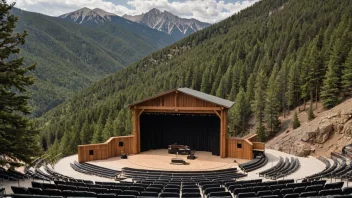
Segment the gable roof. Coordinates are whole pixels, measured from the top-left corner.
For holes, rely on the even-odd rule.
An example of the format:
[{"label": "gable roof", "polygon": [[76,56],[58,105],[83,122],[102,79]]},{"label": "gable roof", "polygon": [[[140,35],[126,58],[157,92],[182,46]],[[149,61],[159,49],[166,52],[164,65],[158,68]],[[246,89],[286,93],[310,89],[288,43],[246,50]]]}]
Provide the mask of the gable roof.
[{"label": "gable roof", "polygon": [[142,100],[129,105],[127,106],[129,107],[134,106],[141,103],[161,96],[164,95],[174,92],[174,91],[178,91],[185,94],[190,95],[196,98],[209,102],[222,106],[226,108],[230,108],[233,106],[234,102],[221,98],[208,94],[198,91],[188,88],[180,88],[176,89],[170,90]]}]

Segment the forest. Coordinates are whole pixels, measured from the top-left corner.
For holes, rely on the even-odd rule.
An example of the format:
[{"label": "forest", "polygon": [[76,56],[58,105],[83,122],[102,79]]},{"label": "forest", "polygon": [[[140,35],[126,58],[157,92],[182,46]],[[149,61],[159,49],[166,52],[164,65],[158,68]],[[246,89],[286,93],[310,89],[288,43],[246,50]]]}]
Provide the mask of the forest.
[{"label": "forest", "polygon": [[[313,104],[320,100],[328,110],[352,95],[352,1],[338,0],[263,0],[250,7],[224,20],[154,53],[81,91],[70,99],[47,113],[36,121],[41,128],[40,142],[43,149],[53,155],[60,153],[65,156],[77,152],[77,145],[103,142],[111,136],[127,135],[131,133],[131,112],[126,105],[164,91],[180,87],[187,87],[234,101],[235,105],[229,110],[229,136],[240,136],[246,134],[249,128],[248,120],[254,117],[257,131],[262,142],[274,136],[280,128],[279,116],[288,114],[290,110],[309,101]],[[297,111],[307,111],[316,107],[312,104],[309,109],[300,109]]]}]

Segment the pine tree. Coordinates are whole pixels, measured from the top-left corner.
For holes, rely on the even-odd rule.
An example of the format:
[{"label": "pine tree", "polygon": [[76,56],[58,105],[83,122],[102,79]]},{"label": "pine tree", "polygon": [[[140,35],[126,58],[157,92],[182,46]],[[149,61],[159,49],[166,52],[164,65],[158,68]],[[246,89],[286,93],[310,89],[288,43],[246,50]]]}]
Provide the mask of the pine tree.
[{"label": "pine tree", "polygon": [[293,121],[293,126],[292,124],[293,128],[294,129],[295,129],[299,127],[300,127],[300,122],[298,118],[297,112],[295,111],[294,110]]},{"label": "pine tree", "polygon": [[206,68],[203,74],[201,83],[201,87],[200,91],[206,93],[210,93],[211,89],[211,76],[209,67],[206,67]]},{"label": "pine tree", "polygon": [[331,108],[338,104],[339,100],[340,91],[339,90],[339,86],[338,67],[334,64],[335,62],[332,58],[329,63],[328,71],[327,72],[324,80],[322,89],[321,96],[323,103],[323,105],[327,108]]},{"label": "pine tree", "polygon": [[26,88],[33,84],[34,80],[32,76],[27,73],[35,69],[35,64],[24,68],[23,58],[16,58],[20,51],[21,50],[17,47],[24,44],[27,32],[19,33],[14,32],[18,18],[11,14],[10,11],[14,6],[14,4],[8,5],[5,0],[1,0],[0,5],[0,59],[0,150],[1,154],[0,163],[1,166],[7,165],[16,166],[20,166],[22,162],[29,163],[33,157],[39,154],[39,144],[37,140],[39,133],[33,124],[26,115],[30,114],[30,109],[28,105],[28,99],[30,98],[26,93]]},{"label": "pine tree", "polygon": [[83,125],[80,132],[80,136],[81,144],[87,144],[89,143],[91,139],[91,135],[88,133],[90,133],[90,129],[89,125],[88,118],[86,118],[84,123],[83,124]]},{"label": "pine tree", "polygon": [[315,116],[314,115],[312,102],[311,101],[310,106],[308,112],[308,119],[309,121],[313,119],[314,119]]},{"label": "pine tree", "polygon": [[299,64],[295,63],[293,64],[292,64],[289,70],[288,81],[288,86],[286,94],[288,108],[291,108],[299,104],[300,92],[299,75],[299,70],[298,65]]},{"label": "pine tree", "polygon": [[236,136],[246,131],[249,114],[249,105],[247,100],[246,99],[246,95],[243,88],[241,86],[239,93],[237,94],[234,107],[230,109],[229,116],[232,124],[230,128],[231,132],[233,132],[235,136]]},{"label": "pine tree", "polygon": [[351,95],[352,87],[352,47],[349,53],[348,57],[344,65],[344,69],[342,73],[343,73],[342,80],[342,84],[344,92],[344,95]]},{"label": "pine tree", "polygon": [[266,81],[266,77],[263,71],[260,71],[257,75],[255,86],[255,90],[254,93],[255,93],[254,97],[254,101],[252,106],[252,110],[254,113],[254,117],[255,115],[257,125],[260,127],[262,126],[264,114],[265,100]]},{"label": "pine tree", "polygon": [[279,89],[278,82],[282,83],[279,81],[277,81],[277,67],[274,67],[273,71],[269,79],[269,81],[266,90],[265,107],[264,112],[265,112],[264,116],[266,123],[270,130],[270,136],[272,136],[277,132],[280,123],[278,119],[280,112],[280,108]]},{"label": "pine tree", "polygon": [[267,136],[265,131],[265,127],[263,126],[259,126],[257,129],[257,136],[260,142],[265,142],[267,140]]},{"label": "pine tree", "polygon": [[107,120],[103,130],[102,135],[103,141],[105,141],[109,139],[111,137],[113,137],[113,121],[111,117],[111,115]]}]

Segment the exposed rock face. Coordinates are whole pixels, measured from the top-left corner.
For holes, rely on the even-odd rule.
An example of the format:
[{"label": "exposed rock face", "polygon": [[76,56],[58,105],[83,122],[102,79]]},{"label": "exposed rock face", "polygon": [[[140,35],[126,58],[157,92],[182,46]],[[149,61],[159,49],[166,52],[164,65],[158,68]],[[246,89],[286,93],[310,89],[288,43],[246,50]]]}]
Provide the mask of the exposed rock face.
[{"label": "exposed rock face", "polygon": [[338,106],[321,114],[320,116],[313,120],[305,123],[301,123],[301,127],[294,130],[288,130],[290,132],[282,133],[267,143],[267,148],[272,148],[281,151],[299,156],[306,156],[318,152],[318,155],[330,154],[330,152],[335,151],[340,152],[343,146],[352,143],[352,99],[350,99]]}]

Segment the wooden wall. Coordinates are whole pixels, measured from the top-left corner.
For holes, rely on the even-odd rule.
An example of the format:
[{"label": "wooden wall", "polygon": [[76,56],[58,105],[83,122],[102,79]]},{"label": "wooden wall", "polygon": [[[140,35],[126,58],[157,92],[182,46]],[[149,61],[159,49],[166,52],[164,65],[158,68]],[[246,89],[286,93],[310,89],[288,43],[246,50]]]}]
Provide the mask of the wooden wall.
[{"label": "wooden wall", "polygon": [[[228,138],[227,140],[226,138],[227,146],[227,157],[237,158],[246,159],[250,160],[253,159],[253,146],[251,142],[246,139],[234,138]],[[241,144],[242,146],[242,148],[238,148],[237,144]]]},{"label": "wooden wall", "polygon": [[216,104],[205,101],[186,94],[179,92],[174,91],[174,92],[169,93],[146,101],[139,104],[137,105],[140,106],[151,106],[158,107],[156,106],[163,107],[218,107]]},{"label": "wooden wall", "polygon": [[[107,159],[111,157],[121,156],[121,152],[126,153],[131,153],[133,144],[132,145],[133,136],[120,136],[118,137],[112,137],[104,143],[99,144],[79,145],[78,148],[78,162],[82,163],[85,162],[90,161]],[[94,155],[89,155],[89,154],[90,149],[94,151]],[[123,142],[123,147],[119,147],[119,142]]]},{"label": "wooden wall", "polygon": [[259,142],[252,142],[253,146],[253,149],[260,150],[265,150],[265,143]]}]

